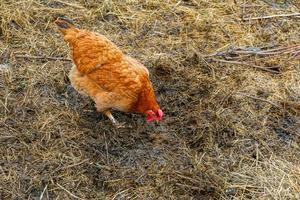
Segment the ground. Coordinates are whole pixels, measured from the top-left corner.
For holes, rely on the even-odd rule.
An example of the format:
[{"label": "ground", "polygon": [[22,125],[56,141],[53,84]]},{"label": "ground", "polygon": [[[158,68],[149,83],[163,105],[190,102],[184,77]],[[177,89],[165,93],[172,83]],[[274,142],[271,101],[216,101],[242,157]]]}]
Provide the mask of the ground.
[{"label": "ground", "polygon": [[[300,199],[300,119],[298,114],[300,94],[299,62],[300,26],[299,15],[289,16],[275,16],[281,14],[300,13],[300,3],[296,0],[211,0],[170,0],[166,1],[152,0],[77,1],[43,0],[1,0],[0,6],[0,199],[194,199]],[[80,27],[104,34],[113,41],[126,53],[138,59],[148,67],[160,104],[166,115],[161,123],[147,123],[141,115],[114,112],[118,120],[133,127],[117,129],[112,126],[107,118],[96,112],[92,101],[78,94],[70,85],[68,73],[72,65],[69,59],[69,49],[53,23],[57,16],[69,16]],[[257,55],[260,52],[270,52],[274,53]],[[262,16],[270,16],[265,19],[256,19]]]}]

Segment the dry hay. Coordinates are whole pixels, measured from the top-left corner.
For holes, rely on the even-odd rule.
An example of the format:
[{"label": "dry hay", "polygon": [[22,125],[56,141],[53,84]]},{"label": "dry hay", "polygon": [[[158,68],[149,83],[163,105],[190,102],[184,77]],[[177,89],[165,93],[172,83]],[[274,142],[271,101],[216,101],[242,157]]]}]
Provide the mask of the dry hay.
[{"label": "dry hay", "polygon": [[[232,50],[263,50],[300,45],[299,36],[300,30],[299,15],[285,17],[281,15],[300,12],[300,5],[298,1],[253,0],[249,1],[235,0],[222,1],[188,0],[175,1],[143,0],[106,1],[10,0],[0,0],[0,158],[0,199],[300,199],[300,160],[299,153],[300,131],[298,114],[300,93],[299,52],[277,54],[273,56],[250,55],[245,58],[240,54],[232,54]],[[91,101],[78,95],[71,87],[67,75],[71,65],[67,58],[69,50],[52,23],[55,18],[62,15],[70,16],[81,27],[99,32],[107,36],[127,53],[143,61],[151,71],[153,81],[166,116],[164,122],[157,124],[147,124],[139,115],[118,113],[116,117],[134,128],[115,130],[106,118],[96,112]],[[253,64],[277,70],[277,74],[256,69]],[[232,60],[251,64],[232,63]],[[211,58],[231,62],[217,62]],[[265,19],[256,19],[262,16],[270,16]],[[217,52],[226,52],[221,57]]]}]

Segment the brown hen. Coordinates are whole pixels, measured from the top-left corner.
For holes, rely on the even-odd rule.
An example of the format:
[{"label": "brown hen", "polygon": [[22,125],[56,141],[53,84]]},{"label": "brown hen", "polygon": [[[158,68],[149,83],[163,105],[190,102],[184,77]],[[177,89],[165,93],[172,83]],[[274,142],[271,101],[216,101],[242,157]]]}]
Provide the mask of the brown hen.
[{"label": "brown hen", "polygon": [[55,21],[60,31],[64,36],[64,40],[69,43],[74,64],[75,64],[71,70],[69,76],[72,86],[80,93],[93,99],[96,105],[97,111],[104,113],[115,125],[119,125],[110,112],[112,108],[120,111],[141,113],[145,115],[147,121],[160,121],[164,115],[157,102],[153,88],[149,76],[149,70],[134,58],[124,55],[120,49],[103,35],[93,32],[76,28],[70,19],[60,17]]}]

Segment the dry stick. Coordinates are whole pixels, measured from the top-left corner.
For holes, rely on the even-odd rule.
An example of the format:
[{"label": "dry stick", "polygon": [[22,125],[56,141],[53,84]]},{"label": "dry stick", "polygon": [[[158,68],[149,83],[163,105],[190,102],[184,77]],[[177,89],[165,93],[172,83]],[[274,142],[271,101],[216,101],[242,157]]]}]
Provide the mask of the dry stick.
[{"label": "dry stick", "polygon": [[73,194],[65,188],[59,184],[57,183],[56,183],[59,187],[68,193],[68,194],[77,199],[84,200],[84,199],[77,196]]},{"label": "dry stick", "polygon": [[40,196],[40,200],[44,199],[43,198],[43,196],[48,186],[48,183],[43,190]]},{"label": "dry stick", "polygon": [[59,0],[55,0],[55,2],[61,3],[66,5],[72,7],[80,9],[84,9],[84,7],[79,5],[73,4]]},{"label": "dry stick", "polygon": [[[258,54],[255,55],[270,55],[268,56],[277,55],[279,54],[276,52],[270,53],[266,53],[262,52]],[[295,52],[295,51],[280,52],[282,55],[289,54],[297,53],[299,50]]]},{"label": "dry stick", "polygon": [[294,46],[283,47],[270,49],[257,51],[252,50],[245,50],[242,48],[238,48],[221,52],[217,52],[209,55],[206,55],[203,57],[221,56],[231,53],[238,54],[242,54],[259,55],[268,55],[285,54],[289,54],[297,52],[300,50],[300,45],[292,45]]},{"label": "dry stick", "polygon": [[132,188],[127,188],[129,189],[126,189],[122,191],[117,193],[113,196],[112,200],[114,200],[118,197],[117,196],[122,194],[126,192],[130,189]]},{"label": "dry stick", "polygon": [[300,16],[300,13],[290,13],[288,14],[280,14],[276,15],[264,16],[256,17],[250,18],[252,17],[248,18],[243,18],[242,21],[254,20],[267,19],[279,17],[287,17],[296,16]]},{"label": "dry stick", "polygon": [[249,66],[265,71],[277,74],[281,73],[279,72],[274,70],[270,70],[270,69],[255,65],[250,64],[248,63],[236,61],[223,60],[221,59],[210,58],[209,60],[216,62],[220,62],[232,64],[236,64]]},{"label": "dry stick", "polygon": [[71,168],[82,164],[90,160],[88,159],[84,159],[86,160],[83,160],[79,162],[68,166],[62,167],[57,167],[56,169],[52,170],[51,174],[53,174],[59,171]]},{"label": "dry stick", "polygon": [[239,5],[239,7],[246,8],[261,7],[263,7],[263,5],[253,4],[245,4],[243,5]]},{"label": "dry stick", "polygon": [[[243,50],[243,48],[240,48],[234,49],[230,51],[218,52],[208,55],[198,55],[203,58],[218,56],[225,56],[230,53],[239,54],[240,56],[243,55],[249,56],[252,55],[273,56],[275,55],[286,54],[294,54],[293,58],[297,56],[300,52],[300,45],[295,45],[287,47],[282,47],[271,49],[264,50],[256,52],[255,51]],[[278,68],[283,64],[272,67],[263,67],[255,65],[250,64],[245,62],[228,60],[224,60],[220,59],[210,58],[209,60],[217,62],[220,62],[233,64],[237,64],[249,66],[260,69],[260,70],[267,71],[273,73],[279,74],[280,72],[271,69],[274,68]]]},{"label": "dry stick", "polygon": [[75,163],[71,165],[63,167],[58,170],[61,170],[68,169],[82,164],[90,160],[88,159],[84,159],[86,160],[83,160],[77,163]]},{"label": "dry stick", "polygon": [[183,187],[189,188],[189,189],[201,191],[202,189],[202,188],[194,186],[193,186],[186,184],[176,183],[176,185]]},{"label": "dry stick", "polygon": [[230,53],[241,54],[259,55],[275,55],[281,53],[285,54],[294,53],[295,50],[297,52],[299,49],[300,51],[300,45],[292,45],[294,46],[282,47],[276,48],[264,50],[258,51],[257,52],[249,50],[245,50],[242,48],[237,48],[230,50],[230,49],[225,51],[217,52],[208,55],[204,55],[201,57],[207,57],[222,56],[226,55]]},{"label": "dry stick", "polygon": [[296,45],[296,46],[285,47],[281,48],[272,49],[257,51],[252,51],[240,49],[238,50],[234,50],[230,51],[230,53],[243,54],[249,54],[266,55],[272,55],[281,53],[284,54],[293,53],[293,51],[295,51],[300,50],[300,45]]},{"label": "dry stick", "polygon": [[22,58],[37,59],[41,59],[54,60],[69,61],[69,62],[73,60],[70,59],[61,57],[55,57],[43,56],[39,56],[23,55],[17,55],[14,57],[18,58]]},{"label": "dry stick", "polygon": [[266,99],[261,99],[263,98],[256,97],[243,93],[237,92],[236,94],[244,96],[250,98],[257,100],[259,100],[270,104],[276,107],[281,108],[279,105],[273,102]]},{"label": "dry stick", "polygon": [[273,49],[264,50],[260,52],[258,52],[258,54],[265,55],[272,55],[282,53],[282,54],[286,54],[293,53],[295,51],[299,51],[300,49],[300,45],[293,45],[295,46],[285,47]]},{"label": "dry stick", "polygon": [[294,53],[295,50],[288,50],[290,51],[276,52],[265,52],[263,51],[259,52],[243,51],[234,51],[230,53],[240,54],[244,54],[248,55],[246,54],[255,55],[263,55],[268,56],[269,54],[269,56],[281,54],[290,54]]},{"label": "dry stick", "polygon": [[[206,59],[204,59],[208,57],[221,56],[217,54],[219,53],[216,53],[208,55],[199,55],[199,54],[195,52],[197,55],[201,57],[205,60],[209,62],[209,61],[220,62],[232,64],[244,65],[249,66],[265,71],[277,74],[281,73],[280,72],[266,68],[260,66],[254,65],[248,63],[236,61],[232,61],[219,59],[212,58]],[[226,55],[226,53],[225,52],[221,52],[222,55]]]},{"label": "dry stick", "polygon": [[271,49],[273,48],[270,49],[264,50],[262,51],[266,52],[281,51],[283,51],[287,49],[291,49],[298,48],[300,47],[300,45],[291,45],[293,46],[288,46],[275,48]]}]

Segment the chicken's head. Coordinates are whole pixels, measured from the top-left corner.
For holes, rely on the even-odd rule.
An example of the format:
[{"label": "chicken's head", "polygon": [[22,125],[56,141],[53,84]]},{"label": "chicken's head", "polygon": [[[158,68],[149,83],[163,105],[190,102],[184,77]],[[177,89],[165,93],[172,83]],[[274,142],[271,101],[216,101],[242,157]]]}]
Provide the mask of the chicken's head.
[{"label": "chicken's head", "polygon": [[156,112],[152,110],[147,111],[146,120],[148,122],[155,121],[153,120],[158,121],[162,120],[162,118],[164,114],[162,110],[160,109],[159,108]]}]

